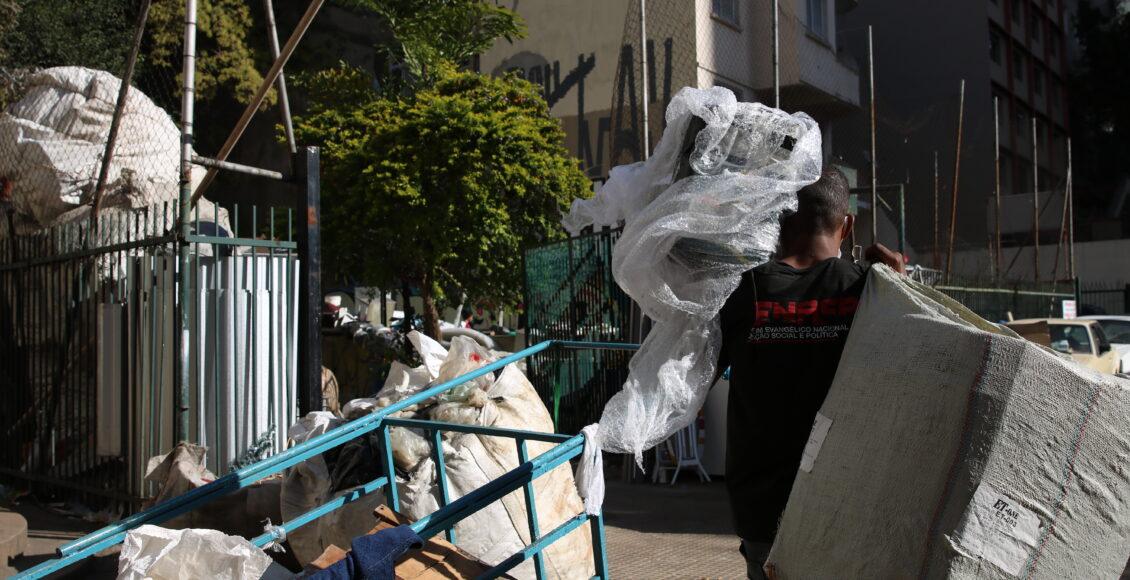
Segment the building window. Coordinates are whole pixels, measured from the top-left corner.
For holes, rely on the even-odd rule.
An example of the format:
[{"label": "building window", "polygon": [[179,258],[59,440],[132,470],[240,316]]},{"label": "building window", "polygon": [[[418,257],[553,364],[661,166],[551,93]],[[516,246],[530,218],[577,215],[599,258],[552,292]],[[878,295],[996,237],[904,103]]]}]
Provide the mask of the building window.
[{"label": "building window", "polygon": [[1055,58],[1057,57],[1058,45],[1061,38],[1058,34],[1054,32],[1049,33],[1048,46],[1049,53],[1050,57]]},{"label": "building window", "polygon": [[739,15],[739,7],[738,0],[712,0],[712,13],[714,17],[736,26],[739,24],[738,13]]},{"label": "building window", "polygon": [[1022,24],[1022,20],[1023,0],[1012,0],[1008,5],[1011,9],[1011,17],[1014,24],[1018,25]]},{"label": "building window", "polygon": [[992,61],[998,64],[1002,64],[1001,35],[994,29],[990,29],[990,54]]},{"label": "building window", "polygon": [[1021,51],[1022,49],[1018,46],[1014,46],[1013,51],[1013,72],[1016,80],[1022,82],[1024,79],[1024,69],[1027,67],[1025,55]]},{"label": "building window", "polygon": [[1032,79],[1033,89],[1035,95],[1043,95],[1044,74],[1038,68],[1033,71]]},{"label": "building window", "polygon": [[1016,133],[1019,141],[1027,141],[1029,133],[1031,131],[1029,118],[1027,112],[1022,109],[1018,109],[1015,116],[1016,118]]},{"label": "building window", "polygon": [[822,38],[827,38],[827,0],[807,0],[807,26],[810,32]]},{"label": "building window", "polygon": [[1041,42],[1042,19],[1037,12],[1031,10],[1029,11],[1030,17],[1029,21],[1030,37],[1032,42]]}]

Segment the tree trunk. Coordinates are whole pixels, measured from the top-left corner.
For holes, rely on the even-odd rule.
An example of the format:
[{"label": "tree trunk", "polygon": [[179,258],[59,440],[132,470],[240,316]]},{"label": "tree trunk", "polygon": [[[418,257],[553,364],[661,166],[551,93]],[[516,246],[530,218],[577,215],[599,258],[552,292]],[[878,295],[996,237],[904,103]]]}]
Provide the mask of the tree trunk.
[{"label": "tree trunk", "polygon": [[435,303],[433,281],[430,274],[426,273],[421,277],[420,291],[423,302],[423,330],[425,334],[438,341],[442,340],[440,328],[440,317]]}]

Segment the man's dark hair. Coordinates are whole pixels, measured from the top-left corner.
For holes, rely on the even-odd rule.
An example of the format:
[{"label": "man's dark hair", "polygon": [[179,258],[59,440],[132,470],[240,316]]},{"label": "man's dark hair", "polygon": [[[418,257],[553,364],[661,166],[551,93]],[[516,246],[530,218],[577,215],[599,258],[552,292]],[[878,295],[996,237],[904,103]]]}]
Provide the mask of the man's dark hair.
[{"label": "man's dark hair", "polygon": [[834,167],[826,167],[817,181],[798,191],[798,208],[796,213],[788,218],[789,225],[811,232],[826,232],[833,231],[841,227],[844,217],[849,212],[849,186],[846,178],[840,170]]}]

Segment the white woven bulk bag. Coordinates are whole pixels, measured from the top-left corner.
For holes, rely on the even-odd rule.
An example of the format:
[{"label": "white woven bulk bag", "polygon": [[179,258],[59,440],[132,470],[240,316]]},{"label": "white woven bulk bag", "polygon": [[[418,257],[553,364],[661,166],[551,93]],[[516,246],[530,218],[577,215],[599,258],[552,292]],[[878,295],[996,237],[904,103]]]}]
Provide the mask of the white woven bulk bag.
[{"label": "white woven bulk bag", "polygon": [[883,266],[873,267],[831,389],[820,411],[766,566],[775,578],[1118,578],[1130,548],[1130,381],[1093,372],[987,322],[933,290],[899,278]]}]

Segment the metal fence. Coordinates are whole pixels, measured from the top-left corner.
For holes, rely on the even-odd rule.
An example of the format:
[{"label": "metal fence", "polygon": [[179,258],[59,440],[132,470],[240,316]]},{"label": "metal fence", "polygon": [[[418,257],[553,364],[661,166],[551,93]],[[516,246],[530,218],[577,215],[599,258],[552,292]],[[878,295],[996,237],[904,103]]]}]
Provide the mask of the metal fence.
[{"label": "metal fence", "polygon": [[1107,285],[1097,284],[1080,290],[1080,314],[1096,314],[1125,315],[1130,314],[1130,284],[1124,285]]},{"label": "metal fence", "polygon": [[166,453],[178,442],[174,426],[180,405],[175,396],[180,364],[180,308],[188,309],[188,407],[184,411],[191,439],[210,448],[208,468],[221,475],[234,463],[285,449],[285,429],[298,414],[297,344],[300,268],[293,208],[235,207],[211,220],[194,213],[189,243],[188,300],[178,301],[178,249],[173,208],[165,205],[102,218],[96,227],[85,221],[0,240],[0,309],[0,389],[10,398],[3,408],[4,441],[0,442],[0,472],[128,502],[145,497],[152,491],[144,480],[148,458]]},{"label": "metal fence", "polygon": [[[611,269],[612,248],[621,230],[607,230],[572,238],[529,250],[525,253],[526,321],[529,344],[533,345],[547,340],[574,340],[621,343],[633,343],[639,341],[641,320],[638,309],[613,279]],[[631,352],[620,350],[550,350],[531,357],[527,370],[528,376],[552,414],[557,432],[575,433],[598,418],[606,402],[626,380]]]}]

